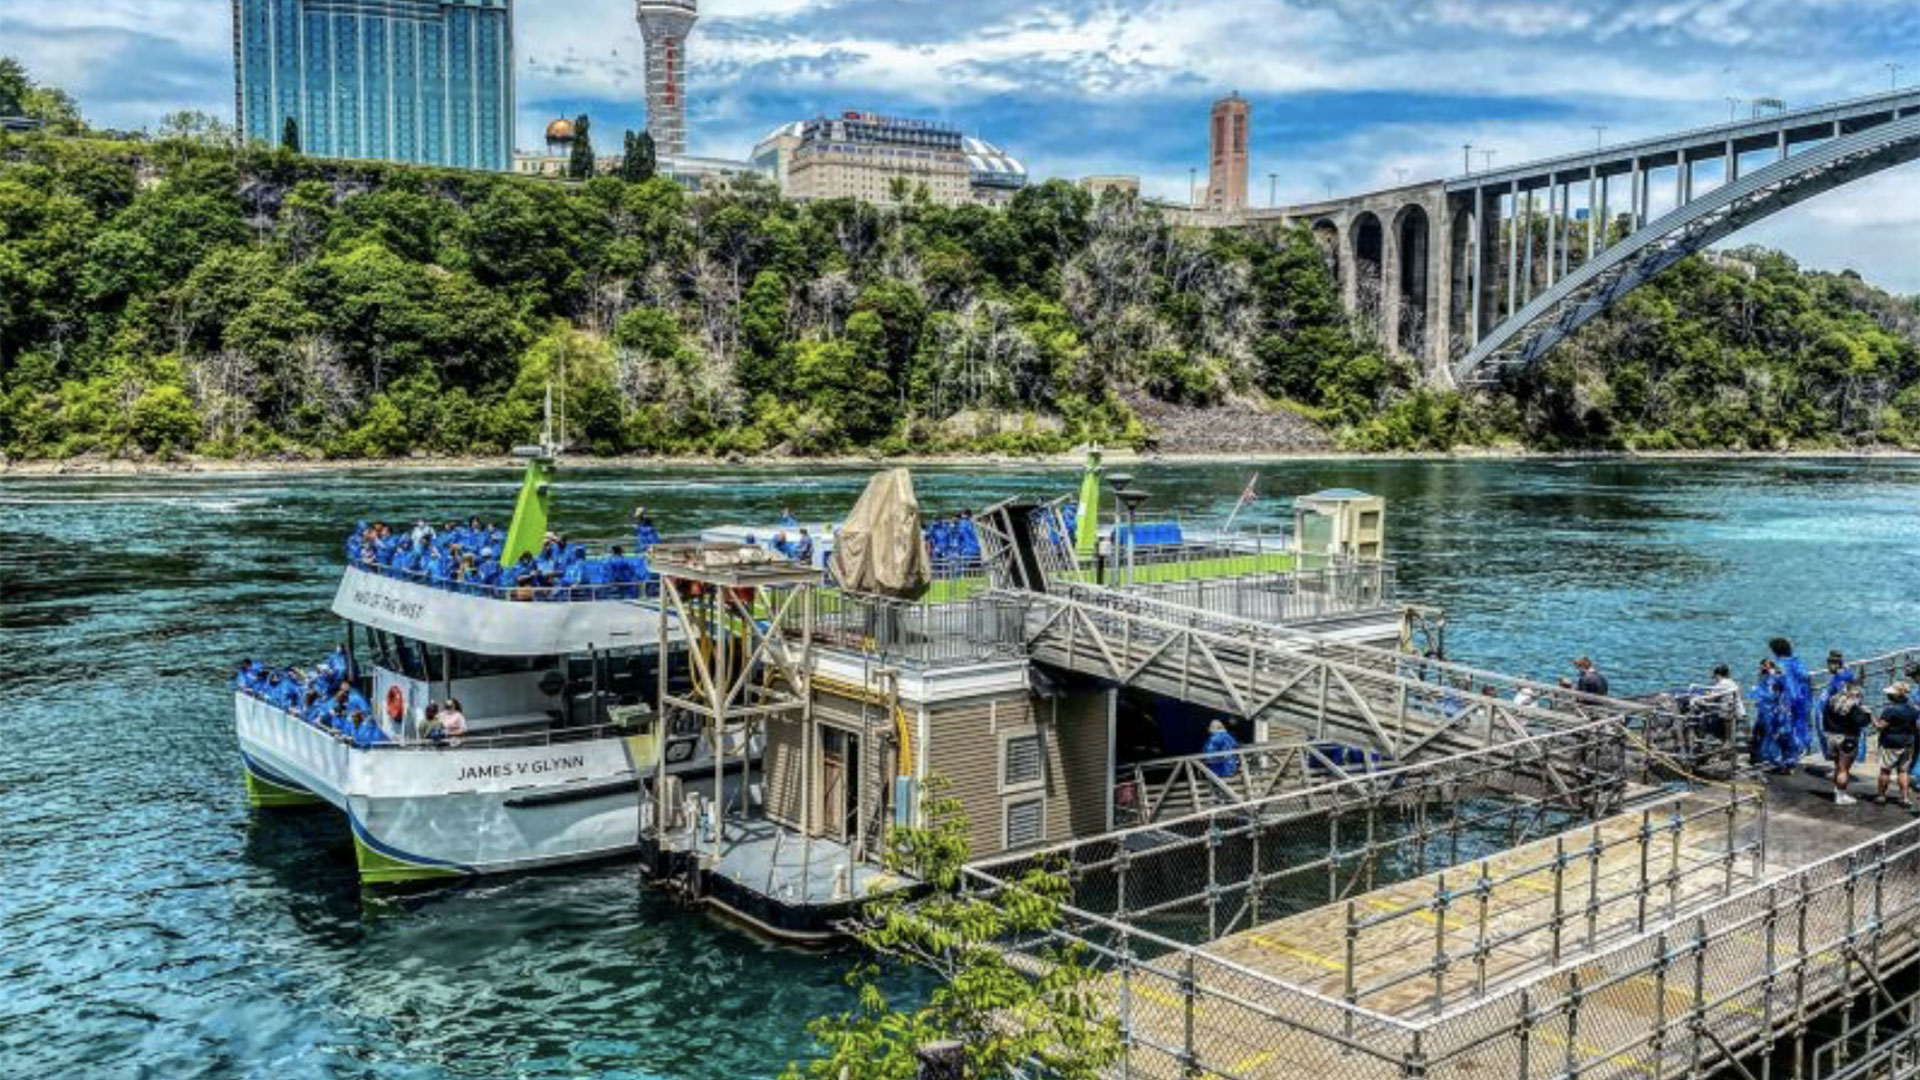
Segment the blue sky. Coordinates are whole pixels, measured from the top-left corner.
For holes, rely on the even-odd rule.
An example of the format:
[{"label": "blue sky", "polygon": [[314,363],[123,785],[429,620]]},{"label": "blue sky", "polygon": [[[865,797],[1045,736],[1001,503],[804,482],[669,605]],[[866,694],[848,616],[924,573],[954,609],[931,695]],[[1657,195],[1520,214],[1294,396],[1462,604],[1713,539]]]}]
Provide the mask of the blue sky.
[{"label": "blue sky", "polygon": [[[1253,193],[1264,202],[1271,183],[1281,202],[1459,170],[1462,142],[1496,150],[1495,165],[1591,146],[1598,124],[1611,142],[1726,118],[1729,97],[1777,96],[1796,106],[1887,88],[1891,61],[1903,86],[1920,80],[1920,4],[1912,0],[1235,0],[705,0],[692,44],[690,150],[718,156],[742,157],[758,136],[785,120],[851,107],[946,119],[1005,146],[1038,176],[1137,173],[1151,193],[1183,198],[1192,166],[1204,170],[1206,109],[1213,98],[1235,88],[1253,101]],[[139,128],[176,106],[232,113],[230,20],[227,0],[0,0],[0,51],[19,55],[40,78],[72,89],[96,123]],[[641,125],[641,40],[629,0],[516,0],[521,143],[533,144],[547,118],[589,111],[603,133]],[[1920,163],[1817,199],[1739,236],[1781,247],[1811,266],[1857,269],[1879,284],[1920,293]]]}]

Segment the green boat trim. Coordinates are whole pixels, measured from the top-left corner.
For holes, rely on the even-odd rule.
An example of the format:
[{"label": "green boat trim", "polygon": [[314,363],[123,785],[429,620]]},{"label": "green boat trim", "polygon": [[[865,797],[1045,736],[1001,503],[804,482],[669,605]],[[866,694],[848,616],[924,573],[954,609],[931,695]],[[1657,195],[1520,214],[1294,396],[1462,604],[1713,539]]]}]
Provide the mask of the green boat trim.
[{"label": "green boat trim", "polygon": [[270,809],[327,805],[326,800],[282,777],[263,775],[263,769],[243,755],[243,775],[250,807]]},{"label": "green boat trim", "polygon": [[407,854],[379,841],[368,833],[358,819],[351,821],[359,874],[364,884],[394,884],[408,882],[474,876],[478,871],[458,864]]}]

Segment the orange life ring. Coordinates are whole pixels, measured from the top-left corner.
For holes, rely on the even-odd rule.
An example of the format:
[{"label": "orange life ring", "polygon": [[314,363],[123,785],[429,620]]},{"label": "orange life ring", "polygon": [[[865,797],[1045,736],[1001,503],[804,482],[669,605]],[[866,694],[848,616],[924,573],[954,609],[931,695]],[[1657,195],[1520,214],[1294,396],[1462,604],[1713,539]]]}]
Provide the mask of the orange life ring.
[{"label": "orange life ring", "polygon": [[406,710],[406,699],[399,685],[391,685],[387,692],[385,700],[385,710],[389,720],[397,722],[403,718]]}]

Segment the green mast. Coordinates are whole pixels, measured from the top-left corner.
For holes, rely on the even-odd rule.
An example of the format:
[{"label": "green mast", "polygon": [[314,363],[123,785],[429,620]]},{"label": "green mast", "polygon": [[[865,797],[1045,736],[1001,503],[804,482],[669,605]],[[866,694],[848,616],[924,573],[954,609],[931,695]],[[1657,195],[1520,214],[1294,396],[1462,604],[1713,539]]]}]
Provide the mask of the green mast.
[{"label": "green mast", "polygon": [[1080,491],[1075,530],[1075,553],[1084,557],[1091,556],[1096,550],[1099,529],[1098,520],[1101,480],[1101,451],[1097,444],[1092,444],[1089,448]]}]

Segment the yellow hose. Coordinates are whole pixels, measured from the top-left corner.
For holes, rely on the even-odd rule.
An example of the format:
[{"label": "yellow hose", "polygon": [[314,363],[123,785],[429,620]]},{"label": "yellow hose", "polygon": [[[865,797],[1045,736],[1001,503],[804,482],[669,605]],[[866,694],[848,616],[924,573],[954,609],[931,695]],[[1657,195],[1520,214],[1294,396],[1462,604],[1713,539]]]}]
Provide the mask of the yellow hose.
[{"label": "yellow hose", "polygon": [[[890,703],[879,692],[847,682],[814,674],[809,683],[837,695],[884,707]],[[892,706],[900,747],[897,755],[897,777],[911,778],[913,774],[912,743],[908,718],[904,709],[895,701]]]}]

